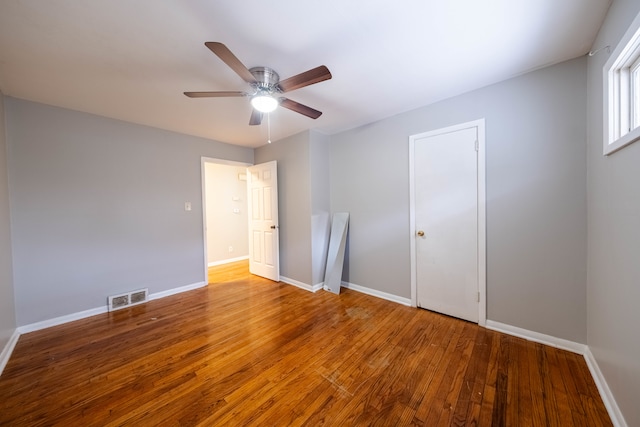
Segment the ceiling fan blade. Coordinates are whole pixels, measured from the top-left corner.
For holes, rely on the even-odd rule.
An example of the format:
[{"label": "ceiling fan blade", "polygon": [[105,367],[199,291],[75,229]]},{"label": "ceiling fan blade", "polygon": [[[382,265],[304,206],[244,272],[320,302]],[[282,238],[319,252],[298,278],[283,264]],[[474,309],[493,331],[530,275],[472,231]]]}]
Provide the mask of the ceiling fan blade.
[{"label": "ceiling fan blade", "polygon": [[214,97],[235,97],[248,96],[247,92],[235,91],[201,91],[199,92],[184,92],[184,95],[191,98]]},{"label": "ceiling fan blade", "polygon": [[324,81],[332,78],[332,75],[326,66],[323,65],[302,73],[284,80],[279,83],[279,87],[283,93],[298,89],[309,85]]},{"label": "ceiling fan blade", "polygon": [[263,117],[263,113],[260,112],[255,109],[253,109],[249,123],[249,125],[253,126],[256,125],[260,125]]},{"label": "ceiling fan blade", "polygon": [[290,110],[304,115],[313,119],[316,119],[322,115],[322,112],[319,111],[307,106],[291,100],[286,98],[279,98],[280,106],[281,106]]},{"label": "ceiling fan blade", "polygon": [[244,80],[249,83],[255,83],[256,79],[242,63],[224,44],[217,42],[206,42],[205,45],[224,62]]}]

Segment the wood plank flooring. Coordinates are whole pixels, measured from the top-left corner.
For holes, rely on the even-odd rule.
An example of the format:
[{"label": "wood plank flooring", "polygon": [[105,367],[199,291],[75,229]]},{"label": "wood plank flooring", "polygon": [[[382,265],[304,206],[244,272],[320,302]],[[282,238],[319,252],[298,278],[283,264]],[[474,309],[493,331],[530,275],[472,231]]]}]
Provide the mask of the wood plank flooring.
[{"label": "wood plank flooring", "polygon": [[210,270],[210,286],[119,311],[97,316],[21,336],[0,380],[0,425],[5,426],[320,426],[473,426],[605,426],[612,425],[582,356],[484,329],[470,323],[347,290],[338,296],[322,291],[315,294],[284,284],[248,275],[246,261]]}]

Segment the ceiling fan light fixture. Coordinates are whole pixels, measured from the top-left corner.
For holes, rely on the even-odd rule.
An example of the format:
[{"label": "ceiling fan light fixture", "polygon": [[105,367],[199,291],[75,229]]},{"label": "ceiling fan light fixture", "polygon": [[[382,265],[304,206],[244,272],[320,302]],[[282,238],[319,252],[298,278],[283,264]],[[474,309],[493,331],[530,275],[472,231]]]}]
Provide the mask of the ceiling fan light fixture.
[{"label": "ceiling fan light fixture", "polygon": [[265,113],[269,113],[273,111],[277,108],[279,103],[276,99],[268,95],[260,94],[255,96],[251,99],[251,103],[253,107],[258,111]]}]

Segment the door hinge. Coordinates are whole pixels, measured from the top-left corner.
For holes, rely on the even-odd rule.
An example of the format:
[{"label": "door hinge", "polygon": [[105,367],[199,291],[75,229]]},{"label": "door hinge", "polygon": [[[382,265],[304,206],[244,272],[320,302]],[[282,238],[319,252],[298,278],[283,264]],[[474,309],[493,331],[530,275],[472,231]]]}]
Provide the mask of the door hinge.
[{"label": "door hinge", "polygon": [[477,302],[480,302],[480,292],[477,292]]},{"label": "door hinge", "polygon": [[477,139],[475,142],[475,151],[479,151],[479,142]]}]

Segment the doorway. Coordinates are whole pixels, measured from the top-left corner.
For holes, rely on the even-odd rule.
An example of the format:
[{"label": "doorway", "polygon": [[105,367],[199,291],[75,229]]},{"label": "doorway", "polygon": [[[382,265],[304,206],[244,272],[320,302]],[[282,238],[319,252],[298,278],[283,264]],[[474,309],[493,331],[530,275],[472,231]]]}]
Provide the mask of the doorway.
[{"label": "doorway", "polygon": [[201,161],[204,246],[204,261],[205,277],[211,284],[211,270],[217,271],[226,266],[230,266],[235,263],[236,267],[230,270],[238,272],[237,263],[242,266],[244,260],[248,274],[248,262],[249,252],[248,245],[246,173],[246,168],[251,164],[203,157]]},{"label": "doorway", "polygon": [[486,324],[486,284],[485,143],[484,119],[462,124],[416,135],[410,136],[410,216],[412,305],[482,324]]}]

